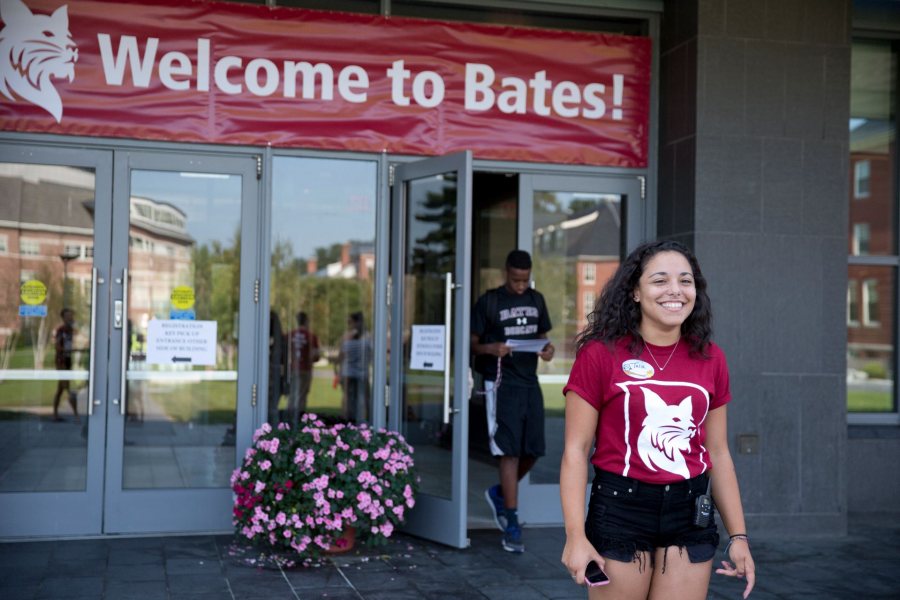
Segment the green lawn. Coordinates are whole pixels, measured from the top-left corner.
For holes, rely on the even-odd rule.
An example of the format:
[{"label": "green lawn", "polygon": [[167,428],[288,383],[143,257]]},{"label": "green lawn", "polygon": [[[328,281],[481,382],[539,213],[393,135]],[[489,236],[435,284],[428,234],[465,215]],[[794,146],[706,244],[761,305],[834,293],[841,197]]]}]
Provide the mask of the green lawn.
[{"label": "green lawn", "polygon": [[[175,421],[223,422],[230,421],[233,417],[236,387],[234,382],[210,381],[184,384],[153,382],[140,382],[146,393],[150,393],[166,414]],[[0,409],[26,409],[38,406],[50,407],[56,388],[56,381],[12,381],[0,381]],[[332,386],[332,371],[330,367],[317,368],[309,398],[309,410],[318,414],[336,416],[341,413],[341,388]],[[848,395],[848,412],[889,412],[894,410],[892,394],[888,392],[849,390]],[[547,417],[563,417],[565,402],[562,394],[563,384],[541,384]],[[87,382],[72,382],[72,388],[78,390],[85,386]],[[130,397],[139,400],[135,395],[138,391],[133,382]],[[286,409],[287,397],[282,395],[280,406]]]},{"label": "green lawn", "polygon": [[868,391],[858,391],[850,390],[848,393],[848,412],[889,412],[893,411],[893,403],[891,392]]}]

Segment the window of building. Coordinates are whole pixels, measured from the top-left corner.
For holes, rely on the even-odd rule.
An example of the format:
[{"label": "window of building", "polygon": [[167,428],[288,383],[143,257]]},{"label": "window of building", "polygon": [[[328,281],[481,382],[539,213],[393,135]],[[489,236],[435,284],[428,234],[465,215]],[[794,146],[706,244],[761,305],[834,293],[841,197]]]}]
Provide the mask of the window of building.
[{"label": "window of building", "polygon": [[849,420],[853,423],[900,423],[896,391],[898,320],[896,297],[897,273],[900,266],[900,249],[897,242],[897,162],[895,152],[897,133],[896,113],[898,54],[896,42],[866,38],[853,41],[851,53],[851,83],[849,128],[850,150],[848,174],[849,182],[849,222],[847,310],[847,395]]},{"label": "window of building", "polygon": [[583,312],[585,317],[593,310],[596,299],[594,291],[585,291],[583,294]]},{"label": "window of building", "polygon": [[879,317],[879,302],[878,287],[879,281],[876,279],[869,279],[863,282],[862,294],[863,324],[867,326],[877,326],[880,324]]},{"label": "window of building", "polygon": [[854,165],[854,197],[858,199],[867,198],[869,194],[870,168],[870,164],[869,160],[859,160]]},{"label": "window of building", "polygon": [[4,234],[5,235],[0,235],[0,252],[4,253],[8,252],[8,236]]},{"label": "window of building", "polygon": [[596,265],[593,263],[585,263],[583,271],[583,279],[584,283],[591,284],[596,281]]},{"label": "window of building", "polygon": [[281,356],[288,383],[280,389],[269,387],[269,418],[293,419],[297,411],[310,411],[322,415],[357,421],[371,421],[365,409],[371,396],[372,377],[375,288],[377,161],[278,156],[273,161],[271,268],[270,289],[270,330],[280,330],[286,341]]},{"label": "window of building", "polygon": [[39,241],[22,238],[19,243],[19,252],[21,255],[34,256],[40,255],[40,245]]},{"label": "window of building", "polygon": [[859,288],[858,281],[852,279],[848,280],[847,299],[847,322],[848,326],[855,327],[859,326],[860,322],[859,308]]},{"label": "window of building", "polygon": [[63,253],[66,257],[77,258],[81,257],[82,253],[82,246],[74,244],[66,244],[63,249]]},{"label": "window of building", "polygon": [[855,223],[853,226],[853,233],[852,242],[853,246],[852,251],[853,255],[865,255],[869,254],[871,232],[869,223]]}]

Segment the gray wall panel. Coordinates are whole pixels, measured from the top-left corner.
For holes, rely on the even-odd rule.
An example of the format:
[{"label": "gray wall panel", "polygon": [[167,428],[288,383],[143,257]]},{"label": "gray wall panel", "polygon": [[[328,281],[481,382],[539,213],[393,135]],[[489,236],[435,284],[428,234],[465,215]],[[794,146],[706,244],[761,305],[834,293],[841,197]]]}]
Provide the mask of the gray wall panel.
[{"label": "gray wall panel", "polygon": [[887,438],[869,437],[859,438],[851,437],[848,441],[848,464],[853,467],[848,469],[848,504],[852,512],[887,512],[892,511],[896,514],[900,492],[900,460],[897,460],[900,438]]},{"label": "gray wall panel", "polygon": [[762,153],[762,231],[768,234],[800,234],[803,230],[803,204],[797,200],[803,197],[803,180],[796,175],[803,169],[803,143],[797,140],[785,139],[764,139]]},{"label": "gray wall panel", "polygon": [[[824,124],[824,75],[825,51],[824,47],[814,47],[794,45],[783,56],[786,79],[785,101],[786,107],[785,136],[816,140],[823,138]],[[845,89],[849,90],[849,80]]]},{"label": "gray wall panel", "polygon": [[725,36],[736,38],[759,37],[763,36],[766,13],[766,6],[765,2],[726,1],[721,3],[725,5]]},{"label": "gray wall panel", "polygon": [[[734,401],[729,407],[729,439],[739,474],[750,531],[817,533],[846,531],[847,498],[845,472],[847,462],[845,364],[848,94],[849,86],[849,0],[830,0],[821,6],[802,0],[763,2],[752,0],[668,2],[665,9],[684,16],[697,6],[696,130],[685,139],[683,127],[669,128],[660,138],[661,155],[670,161],[660,172],[660,187],[677,186],[664,208],[670,216],[659,221],[659,236],[690,239],[712,288],[716,340],[728,355]],[[743,433],[760,435],[759,454],[738,455],[737,436]],[[692,174],[679,165],[679,150],[691,136],[697,145]],[[675,223],[684,210],[693,214],[693,229],[687,236]],[[679,56],[668,72],[691,72]],[[693,177],[693,198],[688,196],[683,177]],[[662,70],[675,55],[662,56]],[[677,129],[679,138],[666,137]]]},{"label": "gray wall panel", "polygon": [[750,135],[782,137],[785,131],[785,71],[782,56],[791,49],[788,44],[751,40],[746,43],[746,87],[748,98],[746,106],[746,133]]},{"label": "gray wall panel", "polygon": [[[829,46],[824,49],[825,91],[823,101],[825,115],[849,115],[850,107],[850,94],[841,92],[850,80],[850,54],[841,46]],[[823,131],[823,137],[827,140],[847,141],[847,124],[836,118],[826,118]]]},{"label": "gray wall panel", "polygon": [[[758,512],[766,511],[777,505],[779,512],[795,513],[800,511],[801,500],[799,492],[804,474],[799,467],[801,444],[801,409],[802,377],[794,375],[776,375],[768,374],[760,376],[756,394],[746,400],[759,403],[761,417],[765,425],[759,430],[760,440],[760,458],[764,481],[760,484],[764,492],[760,505],[747,509]],[[777,481],[779,486],[772,486],[771,481]]]},{"label": "gray wall panel", "polygon": [[698,39],[698,88],[697,133],[719,134],[743,134],[746,96],[744,86],[745,41],[740,39],[710,37]]},{"label": "gray wall panel", "polygon": [[802,2],[786,2],[782,0],[765,0],[765,13],[764,31],[766,39],[772,40],[794,42],[797,37],[797,25],[805,16],[805,8]]},{"label": "gray wall panel", "polygon": [[835,418],[835,414],[843,417],[846,411],[846,394],[837,393],[845,388],[846,375],[840,374],[802,377],[796,392],[801,409],[800,456],[800,468],[802,479],[800,494],[802,505],[802,512],[841,513],[846,511],[846,485],[845,480],[847,428],[844,418]]},{"label": "gray wall panel", "polygon": [[[803,168],[801,172],[803,187],[804,232],[811,235],[843,237],[847,235],[847,226],[848,210],[847,201],[849,189],[847,161],[848,147],[846,143],[838,142],[817,141],[804,143],[803,154]],[[841,199],[840,203],[834,201],[837,196]]]},{"label": "gray wall panel", "polygon": [[697,135],[697,172],[702,171],[702,177],[695,177],[696,187],[696,211],[695,222],[698,231],[760,232],[762,216],[760,192],[762,140],[755,137],[724,135]]}]

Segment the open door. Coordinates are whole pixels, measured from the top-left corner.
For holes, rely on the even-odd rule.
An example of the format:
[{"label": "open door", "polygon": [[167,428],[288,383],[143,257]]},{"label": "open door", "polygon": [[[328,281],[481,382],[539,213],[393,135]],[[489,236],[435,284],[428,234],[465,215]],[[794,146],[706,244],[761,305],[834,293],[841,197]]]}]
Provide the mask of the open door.
[{"label": "open door", "polygon": [[391,350],[389,427],[401,432],[415,448],[415,461],[421,480],[420,495],[405,527],[406,532],[458,548],[467,547],[467,488],[469,368],[469,320],[468,293],[471,275],[471,153],[465,152],[396,166],[392,192],[392,229]]}]

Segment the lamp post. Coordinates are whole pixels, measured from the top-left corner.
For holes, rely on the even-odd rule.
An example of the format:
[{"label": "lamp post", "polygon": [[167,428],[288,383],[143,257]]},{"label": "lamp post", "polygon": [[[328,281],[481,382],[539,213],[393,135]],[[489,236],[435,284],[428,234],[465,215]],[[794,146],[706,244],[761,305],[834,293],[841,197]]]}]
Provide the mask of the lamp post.
[{"label": "lamp post", "polygon": [[68,263],[72,260],[80,256],[80,252],[73,251],[65,247],[63,253],[59,255],[60,258],[63,262],[64,271],[63,290],[63,308],[69,308],[68,281]]}]

